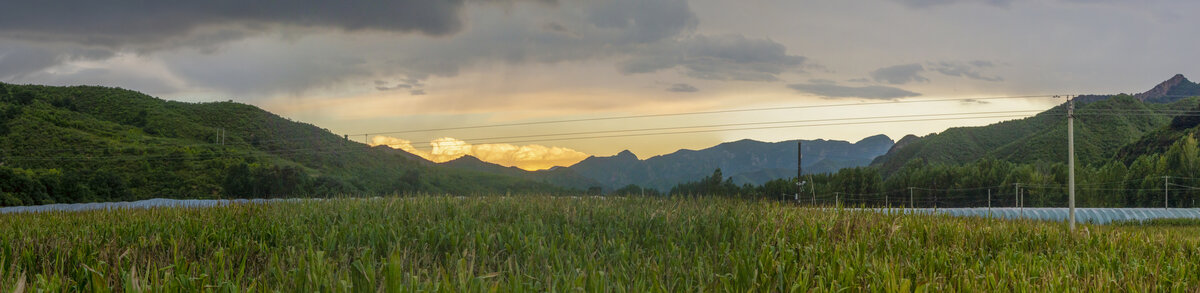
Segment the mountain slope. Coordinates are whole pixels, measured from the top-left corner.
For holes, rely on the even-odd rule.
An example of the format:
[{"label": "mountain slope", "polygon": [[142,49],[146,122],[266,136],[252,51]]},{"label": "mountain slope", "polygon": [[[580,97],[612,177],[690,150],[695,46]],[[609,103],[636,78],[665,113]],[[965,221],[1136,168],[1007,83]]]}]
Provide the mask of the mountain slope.
[{"label": "mountain slope", "polygon": [[[796,172],[795,164],[797,160],[795,140],[771,143],[748,140],[723,143],[703,150],[685,150],[641,160],[630,152],[624,151],[612,157],[591,157],[567,168],[583,176],[597,181],[610,190],[632,184],[663,190],[669,189],[676,184],[702,178],[712,173],[714,169],[720,168],[724,174],[729,174],[739,184],[747,183],[760,184],[773,179],[794,177]],[[805,173],[817,173],[834,172],[842,168],[867,165],[875,157],[887,151],[893,144],[891,138],[881,135],[866,138],[856,143],[841,141],[822,140],[804,141],[803,145]]]},{"label": "mountain slope", "polygon": [[483,161],[470,155],[466,155],[460,158],[437,164],[450,168],[491,173],[514,177],[581,190],[585,190],[593,186],[599,186],[598,182],[589,178],[576,174],[573,170],[566,168],[555,168],[548,170],[541,170],[533,172],[528,171],[515,167],[507,167],[496,164]]},{"label": "mountain slope", "polygon": [[1200,84],[1194,83],[1190,81],[1180,73],[1157,85],[1150,90],[1140,94],[1134,95],[1134,98],[1142,101],[1156,103],[1170,103],[1184,98],[1200,96]]},{"label": "mountain slope", "polygon": [[250,105],[226,102],[196,104],[162,100],[129,90],[89,86],[62,87],[0,84],[0,185],[0,205],[31,204],[141,199],[150,198],[282,197],[421,192],[467,193],[493,191],[559,190],[546,184],[491,173],[443,168],[405,152],[384,147],[371,147],[348,140],[313,125],[292,121]]},{"label": "mountain slope", "polygon": [[[922,159],[926,162],[960,164],[988,157],[1019,163],[1026,163],[1042,161],[1065,161],[1067,156],[1066,125],[1066,105],[1063,104],[1029,118],[1007,121],[986,126],[952,128],[940,133],[917,138],[905,138],[894,148],[871,164],[879,167],[886,173],[893,172],[911,160]],[[1179,95],[1190,93],[1193,84],[1181,76],[1176,76],[1152,90],[1136,96],[1118,95],[1101,99],[1093,96],[1088,99],[1092,102],[1077,102],[1076,117],[1076,159],[1083,164],[1098,163],[1113,157],[1121,147],[1136,141],[1144,135],[1168,124],[1176,112],[1195,108],[1197,99],[1186,99]]]}]

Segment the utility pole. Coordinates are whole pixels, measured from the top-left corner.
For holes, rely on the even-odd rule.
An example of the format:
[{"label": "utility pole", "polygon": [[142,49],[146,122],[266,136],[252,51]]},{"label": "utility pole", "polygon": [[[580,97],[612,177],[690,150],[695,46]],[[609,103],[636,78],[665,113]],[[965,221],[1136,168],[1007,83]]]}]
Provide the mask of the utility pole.
[{"label": "utility pole", "polygon": [[835,206],[837,206],[841,203],[840,202],[839,192],[835,192]]},{"label": "utility pole", "polygon": [[988,189],[988,197],[987,205],[988,205],[987,209],[989,218],[991,217],[991,191],[992,190]]},{"label": "utility pole", "polygon": [[1018,190],[1020,198],[1020,210],[1022,217],[1023,215],[1024,202],[1023,201],[1025,193],[1024,194],[1023,190]]},{"label": "utility pole", "polygon": [[798,157],[797,166],[797,178],[796,176],[797,191],[795,197],[795,199],[798,203],[799,199],[799,195],[801,194],[803,186],[806,182],[802,181],[802,175],[803,171],[802,164],[803,159],[802,146],[802,141],[797,139],[797,153]]},{"label": "utility pole", "polygon": [[1169,176],[1163,176],[1164,182],[1164,209],[1170,208],[1169,207]]},{"label": "utility pole", "polygon": [[1074,140],[1073,130],[1074,110],[1074,104],[1073,99],[1068,94],[1068,137],[1069,159],[1069,222],[1070,232],[1075,232],[1076,219],[1075,214],[1075,163]]}]

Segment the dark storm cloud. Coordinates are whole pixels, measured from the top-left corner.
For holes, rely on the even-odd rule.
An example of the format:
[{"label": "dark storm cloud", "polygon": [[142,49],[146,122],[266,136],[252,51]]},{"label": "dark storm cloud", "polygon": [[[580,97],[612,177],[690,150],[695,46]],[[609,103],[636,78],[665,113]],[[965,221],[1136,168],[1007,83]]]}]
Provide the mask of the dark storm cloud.
[{"label": "dark storm cloud", "polygon": [[688,5],[687,1],[681,0],[664,0],[656,1],[634,0],[609,0],[600,2],[589,11],[588,19],[595,27],[617,29],[627,32],[624,36],[624,41],[638,43],[648,43],[672,37],[684,32],[693,30],[698,23],[696,17]]},{"label": "dark storm cloud", "polygon": [[[0,12],[0,51],[10,40],[50,48],[68,48],[45,51],[27,50],[0,59],[0,77],[28,74],[74,60],[102,60],[117,53],[131,53],[159,62],[184,86],[247,97],[300,92],[355,80],[368,89],[381,91],[406,90],[414,94],[424,93],[423,82],[432,77],[452,78],[479,64],[549,64],[584,61],[615,62],[618,73],[633,74],[675,69],[687,77],[709,80],[778,81],[781,74],[809,69],[805,56],[789,55],[785,46],[770,39],[748,37],[738,34],[708,35],[695,32],[699,21],[685,0],[562,1],[482,0],[355,2],[330,9],[303,9],[299,7],[321,7],[308,1],[267,3],[222,0],[171,5],[154,2],[144,5],[82,2],[74,10],[28,2]],[[553,2],[553,5],[517,5],[508,11],[490,3]],[[72,55],[81,50],[105,52],[95,59]],[[39,18],[20,16],[13,10],[36,11]],[[421,33],[435,37],[395,36],[388,33]],[[353,61],[339,56],[355,56]]]},{"label": "dark storm cloud", "polygon": [[698,35],[676,42],[669,43],[619,64],[619,70],[624,74],[645,73],[678,67],[688,76],[700,79],[713,80],[778,81],[778,75],[791,70],[799,71],[806,60],[803,56],[788,55],[786,46],[768,39],[750,39],[739,34],[711,36]]},{"label": "dark storm cloud", "polygon": [[799,83],[787,85],[790,88],[800,92],[812,94],[828,98],[858,98],[888,100],[900,98],[920,96],[921,94],[893,87],[881,86],[867,86],[859,87],[847,86],[825,83]]},{"label": "dark storm cloud", "polygon": [[374,30],[400,32],[418,32],[430,35],[448,35],[461,30],[460,11],[464,5],[464,0],[343,1],[333,2],[308,0],[292,1],[248,1],[226,0],[190,1],[101,1],[70,0],[66,1],[9,1],[0,12],[0,35],[25,39],[70,42],[115,47],[132,43],[154,43],[177,36],[186,35],[201,27],[219,25],[241,25],[248,29],[265,29],[271,25],[290,25],[308,27],[327,27],[348,30]]},{"label": "dark storm cloud", "polygon": [[920,75],[925,69],[922,65],[913,63],[915,64],[908,64],[886,67],[878,69],[870,73],[871,78],[877,82],[884,82],[890,84],[904,84],[912,82],[927,82],[930,80]]},{"label": "dark storm cloud", "polygon": [[1003,78],[996,76],[986,76],[979,72],[980,69],[994,67],[994,64],[988,61],[953,62],[942,61],[930,64],[930,69],[948,76],[962,77],[979,80],[996,82],[1003,81]]},{"label": "dark storm cloud", "polygon": [[688,93],[697,92],[700,90],[692,85],[681,83],[677,83],[667,88],[667,91],[673,92],[684,93]]},{"label": "dark storm cloud", "polygon": [[55,48],[51,47],[11,43],[13,44],[0,44],[0,79],[7,79],[24,76],[59,64],[66,61],[77,60],[92,60],[108,58],[112,56],[113,52],[101,49],[73,48]]}]

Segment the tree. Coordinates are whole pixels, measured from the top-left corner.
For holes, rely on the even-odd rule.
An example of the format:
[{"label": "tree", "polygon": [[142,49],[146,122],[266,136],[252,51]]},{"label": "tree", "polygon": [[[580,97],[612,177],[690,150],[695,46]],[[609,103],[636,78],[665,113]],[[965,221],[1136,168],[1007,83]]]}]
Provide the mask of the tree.
[{"label": "tree", "polygon": [[254,193],[252,182],[251,173],[249,167],[246,163],[242,162],[231,166],[226,169],[224,178],[222,184],[223,193],[227,196],[234,198],[251,198],[258,195]]},{"label": "tree", "polygon": [[658,196],[659,194],[658,190],[645,188],[638,185],[633,184],[629,184],[614,191],[610,194],[626,196],[637,196],[641,195],[652,196]]}]

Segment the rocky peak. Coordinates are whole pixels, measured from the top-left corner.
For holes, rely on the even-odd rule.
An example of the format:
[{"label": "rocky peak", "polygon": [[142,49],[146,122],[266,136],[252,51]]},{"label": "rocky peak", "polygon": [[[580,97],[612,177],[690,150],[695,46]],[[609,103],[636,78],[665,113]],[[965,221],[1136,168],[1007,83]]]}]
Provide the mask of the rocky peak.
[{"label": "rocky peak", "polygon": [[630,151],[628,150],[623,150],[622,152],[618,153],[615,157],[619,158],[628,159],[638,160],[638,157]]},{"label": "rocky peak", "polygon": [[1166,96],[1174,88],[1182,84],[1191,84],[1182,74],[1176,74],[1175,76],[1159,84],[1152,89],[1146,92],[1134,95],[1136,99],[1143,101],[1150,99],[1154,99]]}]

